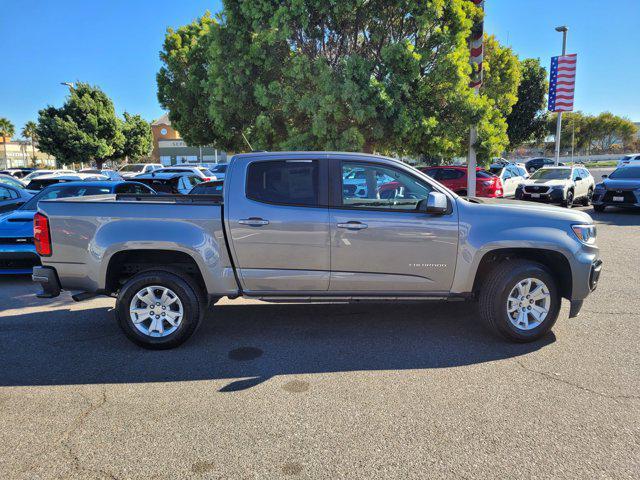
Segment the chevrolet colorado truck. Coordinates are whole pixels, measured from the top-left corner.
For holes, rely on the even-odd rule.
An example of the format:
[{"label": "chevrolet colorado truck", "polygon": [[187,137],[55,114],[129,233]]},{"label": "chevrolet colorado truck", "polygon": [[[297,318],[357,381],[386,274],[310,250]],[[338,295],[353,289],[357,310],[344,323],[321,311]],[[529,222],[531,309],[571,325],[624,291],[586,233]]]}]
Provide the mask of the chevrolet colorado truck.
[{"label": "chevrolet colorado truck", "polygon": [[[559,315],[562,297],[570,301],[569,317],[577,315],[585,298],[596,287],[602,266],[596,242],[596,230],[590,215],[553,206],[460,197],[428,176],[397,160],[373,155],[331,152],[265,152],[235,155],[227,170],[222,195],[107,195],[42,201],[34,220],[34,241],[43,264],[33,270],[33,280],[42,284],[41,297],[56,297],[62,289],[76,292],[75,301],[102,294],[116,297],[115,317],[125,334],[134,342],[149,349],[175,348],[191,336],[201,321],[205,310],[222,297],[243,297],[282,302],[408,301],[435,299],[466,299],[478,302],[480,317],[506,339],[518,342],[535,341],[551,329]],[[362,180],[356,189],[347,180],[355,171]]]}]

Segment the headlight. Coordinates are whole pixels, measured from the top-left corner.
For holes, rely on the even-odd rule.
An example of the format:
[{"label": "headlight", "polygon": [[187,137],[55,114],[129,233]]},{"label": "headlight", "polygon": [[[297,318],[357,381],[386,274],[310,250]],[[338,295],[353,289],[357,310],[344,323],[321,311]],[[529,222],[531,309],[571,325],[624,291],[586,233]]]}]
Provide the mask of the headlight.
[{"label": "headlight", "polygon": [[578,225],[572,225],[572,229],[577,238],[583,243],[590,245],[595,244],[596,238],[596,229],[595,225],[588,225],[580,224]]}]

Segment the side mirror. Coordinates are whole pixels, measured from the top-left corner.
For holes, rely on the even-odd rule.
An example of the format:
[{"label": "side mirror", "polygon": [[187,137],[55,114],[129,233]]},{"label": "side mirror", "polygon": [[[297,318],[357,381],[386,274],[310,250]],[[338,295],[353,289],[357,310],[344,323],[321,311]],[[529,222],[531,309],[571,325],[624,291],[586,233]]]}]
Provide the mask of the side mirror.
[{"label": "side mirror", "polygon": [[608,178],[609,175],[608,174],[604,174],[600,177],[604,179],[607,178]]},{"label": "side mirror", "polygon": [[421,200],[418,206],[418,210],[428,214],[433,214],[440,215],[445,214],[448,210],[448,204],[447,197],[443,193],[437,192],[430,192],[426,200]]}]

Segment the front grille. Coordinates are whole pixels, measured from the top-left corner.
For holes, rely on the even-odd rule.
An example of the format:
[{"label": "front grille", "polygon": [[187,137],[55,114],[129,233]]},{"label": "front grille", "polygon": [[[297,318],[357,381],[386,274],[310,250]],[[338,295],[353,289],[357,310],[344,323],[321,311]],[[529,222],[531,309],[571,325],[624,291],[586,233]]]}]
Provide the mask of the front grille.
[{"label": "front grille", "polygon": [[[635,204],[637,201],[635,196],[632,191],[618,191],[612,190],[614,191],[607,191],[604,197],[603,202],[609,202],[617,204]],[[622,197],[625,199],[621,202],[613,200],[613,197]]]},{"label": "front grille", "polygon": [[0,270],[17,269],[23,269],[30,268],[34,266],[40,265],[40,261],[38,257],[34,255],[33,257],[28,258],[6,259],[0,258]]},{"label": "front grille", "polygon": [[4,238],[0,237],[0,244],[3,245],[14,245],[29,244],[33,244],[33,238],[31,237],[24,237],[8,238]]},{"label": "front grille", "polygon": [[527,193],[543,193],[547,194],[550,189],[546,186],[525,186],[523,190]]}]

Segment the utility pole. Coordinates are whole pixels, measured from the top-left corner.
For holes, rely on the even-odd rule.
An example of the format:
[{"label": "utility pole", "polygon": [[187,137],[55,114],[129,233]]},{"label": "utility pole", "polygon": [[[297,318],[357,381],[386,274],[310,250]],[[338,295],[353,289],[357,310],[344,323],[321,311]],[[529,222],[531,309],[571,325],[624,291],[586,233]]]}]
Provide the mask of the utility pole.
[{"label": "utility pole", "polygon": [[[562,123],[562,110],[557,113],[557,120],[555,142],[555,166],[558,166],[559,163],[560,153],[561,127]],[[566,26],[559,26],[554,29],[563,34],[562,52],[562,56],[566,55],[566,47],[568,27]]]}]

